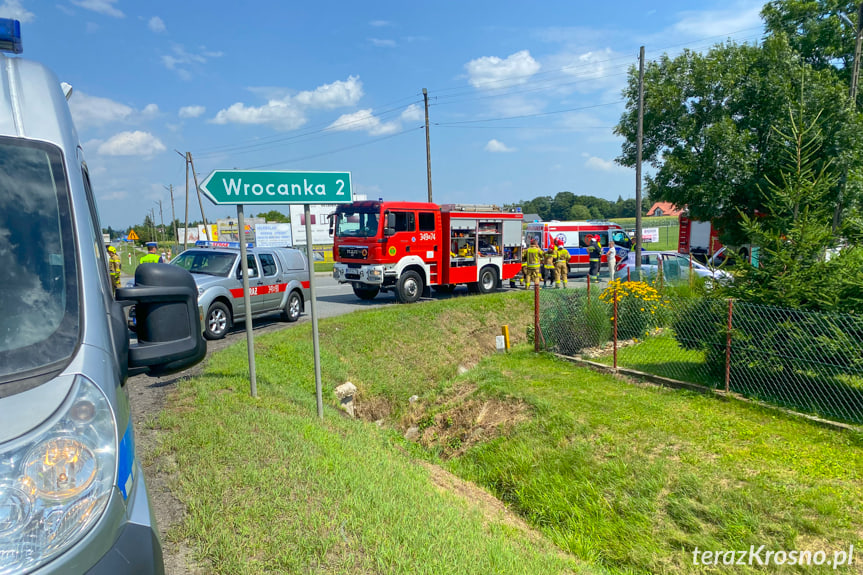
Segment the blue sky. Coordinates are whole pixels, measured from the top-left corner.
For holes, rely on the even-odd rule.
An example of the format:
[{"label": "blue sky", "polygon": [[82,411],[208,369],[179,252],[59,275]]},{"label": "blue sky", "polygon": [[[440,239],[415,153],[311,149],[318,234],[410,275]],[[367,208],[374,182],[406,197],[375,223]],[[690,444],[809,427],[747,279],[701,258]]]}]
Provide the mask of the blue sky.
[{"label": "blue sky", "polygon": [[[351,171],[353,190],[373,198],[418,201],[427,200],[426,156],[422,88],[429,89],[433,194],[436,203],[506,203],[565,191],[613,199],[634,197],[635,171],[614,165],[621,144],[611,131],[622,113],[621,88],[642,44],[649,59],[687,49],[703,50],[727,38],[754,43],[763,32],[758,14],[762,2],[747,0],[585,2],[581,1],[331,2],[249,1],[242,6],[221,1],[35,0],[0,0],[0,16],[21,19],[25,56],[45,63],[74,88],[71,106],[91,172],[103,226],[122,228],[141,221],[160,199],[166,223],[171,217],[168,185],[173,185],[177,218],[184,219],[185,162],[179,153],[191,152],[200,181],[214,169]],[[234,207],[217,207],[204,200],[208,220],[235,214]],[[190,219],[201,219],[196,199],[190,201]]]}]

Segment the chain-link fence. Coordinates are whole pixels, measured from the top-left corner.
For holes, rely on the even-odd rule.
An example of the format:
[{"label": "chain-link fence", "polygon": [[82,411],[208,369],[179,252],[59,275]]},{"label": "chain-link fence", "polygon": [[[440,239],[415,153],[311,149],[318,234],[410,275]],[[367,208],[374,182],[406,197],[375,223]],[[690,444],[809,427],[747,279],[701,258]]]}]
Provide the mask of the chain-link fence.
[{"label": "chain-link fence", "polygon": [[863,425],[863,317],[812,312],[759,305],[694,295],[687,289],[668,287],[659,291],[652,283],[616,281],[588,289],[542,290],[540,296],[540,333],[543,349],[616,367],[630,369],[739,394],[805,413],[848,423]]}]

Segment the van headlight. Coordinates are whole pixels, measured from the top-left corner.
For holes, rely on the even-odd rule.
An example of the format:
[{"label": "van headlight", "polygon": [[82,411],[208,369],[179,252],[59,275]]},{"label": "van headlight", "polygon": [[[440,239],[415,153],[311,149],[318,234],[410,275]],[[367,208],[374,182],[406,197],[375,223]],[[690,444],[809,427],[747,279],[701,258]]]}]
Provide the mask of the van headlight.
[{"label": "van headlight", "polygon": [[110,405],[100,389],[86,378],[78,376],[69,395],[58,411],[40,427],[0,448],[0,575],[33,569],[49,561],[79,541],[100,518],[106,507],[113,489],[117,466],[116,426]]}]

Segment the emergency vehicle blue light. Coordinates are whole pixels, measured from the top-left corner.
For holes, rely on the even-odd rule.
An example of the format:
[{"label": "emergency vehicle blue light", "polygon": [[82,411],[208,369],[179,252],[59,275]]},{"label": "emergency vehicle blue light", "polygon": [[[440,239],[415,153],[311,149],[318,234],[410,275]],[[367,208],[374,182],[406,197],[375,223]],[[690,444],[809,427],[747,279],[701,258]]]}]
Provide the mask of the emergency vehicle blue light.
[{"label": "emergency vehicle blue light", "polygon": [[20,22],[17,20],[0,18],[0,51],[18,54],[22,53],[23,49],[20,27]]},{"label": "emergency vehicle blue light", "polygon": [[[195,246],[198,247],[236,248],[240,248],[240,242],[226,241],[215,241],[199,240],[195,242]],[[254,248],[254,243],[247,243],[247,248]]]}]

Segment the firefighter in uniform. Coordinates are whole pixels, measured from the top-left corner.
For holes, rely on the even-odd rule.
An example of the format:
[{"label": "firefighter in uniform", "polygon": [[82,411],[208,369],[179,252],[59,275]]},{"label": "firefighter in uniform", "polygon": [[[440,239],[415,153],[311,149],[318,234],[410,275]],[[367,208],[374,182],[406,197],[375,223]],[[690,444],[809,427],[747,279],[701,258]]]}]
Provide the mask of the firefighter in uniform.
[{"label": "firefighter in uniform", "polygon": [[157,248],[157,242],[148,242],[146,245],[148,249],[148,253],[139,259],[139,264],[150,263],[163,263],[161,256],[156,252]]},{"label": "firefighter in uniform", "polygon": [[599,282],[599,274],[601,258],[601,247],[598,241],[598,236],[592,236],[587,247],[589,263],[589,276],[592,281]]},{"label": "firefighter in uniform", "polygon": [[116,249],[114,246],[109,245],[107,248],[109,259],[109,272],[112,284],[112,293],[116,293],[116,289],[120,287],[121,261]]},{"label": "firefighter in uniform", "polygon": [[564,241],[562,238],[557,240],[557,248],[555,251],[555,288],[561,288],[561,281],[565,289],[567,286],[568,275],[567,270],[567,265],[570,259],[570,254],[568,250],[564,248]]},{"label": "firefighter in uniform", "polygon": [[543,272],[544,280],[543,287],[548,287],[552,286],[554,282],[555,260],[555,249],[554,245],[550,245],[543,255]]},{"label": "firefighter in uniform", "polygon": [[530,242],[530,246],[525,253],[525,260],[527,273],[525,289],[529,289],[531,280],[533,280],[538,286],[541,280],[541,274],[540,269],[543,257],[543,253],[537,245],[537,241],[534,237]]}]

